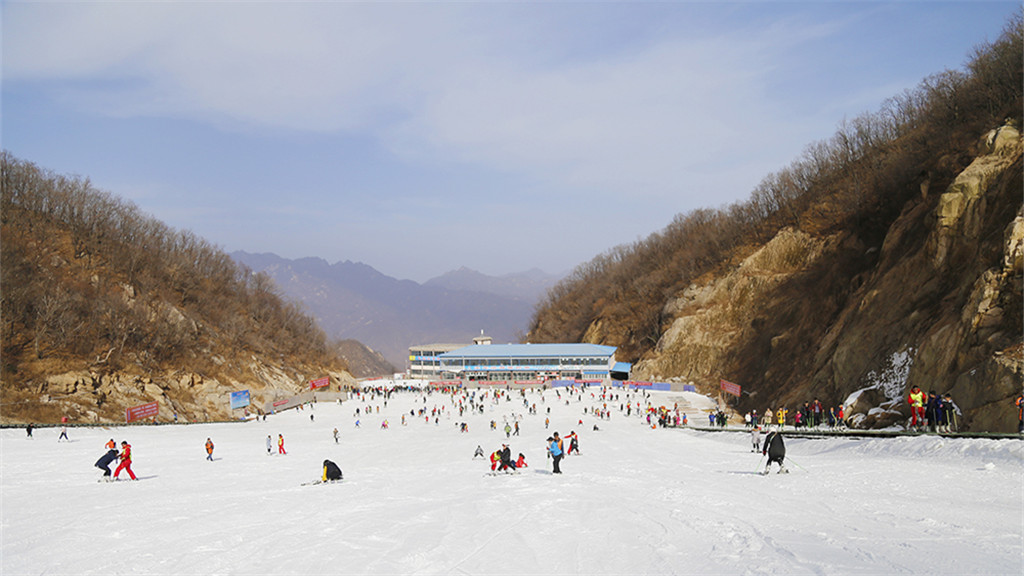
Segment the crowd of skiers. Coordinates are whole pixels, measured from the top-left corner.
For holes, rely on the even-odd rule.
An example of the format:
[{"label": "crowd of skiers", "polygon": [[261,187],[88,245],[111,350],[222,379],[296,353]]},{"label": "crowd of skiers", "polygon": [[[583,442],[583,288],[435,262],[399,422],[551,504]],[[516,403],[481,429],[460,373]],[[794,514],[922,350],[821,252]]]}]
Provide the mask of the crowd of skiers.
[{"label": "crowd of skiers", "polygon": [[[751,431],[753,451],[761,451],[768,459],[768,467],[776,462],[784,472],[783,462],[785,451],[780,432],[788,426],[814,428],[826,425],[831,428],[843,426],[844,410],[842,406],[826,408],[817,398],[792,411],[786,408],[767,409],[763,415],[754,410],[744,415],[744,422]],[[427,398],[432,395],[445,396],[461,415],[467,412],[481,412],[489,405],[493,407],[520,398],[530,414],[537,414],[537,403],[529,404],[525,390],[473,390],[455,389],[441,393],[418,390],[389,390],[371,389],[356,393],[355,397],[363,403],[362,409],[356,408],[355,415],[380,413],[380,405],[366,406],[367,401],[381,400],[386,409],[388,400],[397,392],[413,392],[423,396],[424,407],[408,411],[410,415],[423,417],[427,423],[436,423],[442,414],[451,419],[451,412],[442,405],[427,408]],[[957,430],[960,411],[949,394],[926,393],[914,386],[905,398],[912,411],[908,425],[911,429],[950,432]],[[649,425],[673,426],[686,425],[686,415],[676,406],[655,408],[648,401],[645,410],[638,399],[628,396],[619,409],[628,415],[634,411],[638,417],[645,411]],[[111,439],[105,453],[95,465],[104,471],[104,479],[117,479],[121,471],[126,471],[129,477],[136,479],[131,467],[131,447],[125,440],[119,452]],[[585,408],[583,413],[601,419],[610,418],[607,401],[619,402],[619,395],[605,389],[599,390],[601,395],[584,387],[554,390],[557,402],[582,401],[584,394],[589,392],[592,399],[606,402],[590,411]],[[560,465],[566,456],[579,452],[578,438],[574,430],[563,439],[556,432],[547,438],[545,448],[555,473],[561,473]],[[492,472],[517,470],[525,466],[525,456],[520,453],[518,459],[513,461],[510,448],[505,444],[491,454]],[[521,417],[513,412],[511,422],[507,416],[502,430],[493,419],[490,429],[503,431],[507,438],[519,435]],[[709,425],[726,426],[727,419],[722,409],[709,412]],[[1018,410],[1019,428],[1024,433],[1024,394],[1014,399]],[[326,481],[333,478],[337,466],[325,460],[322,478]],[[207,460],[213,461],[214,442],[209,437],[205,444]],[[286,454],[283,435],[279,434],[276,443],[279,455]],[[268,435],[266,441],[267,454],[272,454],[274,443],[272,436]],[[468,432],[468,424],[461,422],[455,425],[461,432]],[[121,462],[114,473],[110,466],[115,460]],[[481,447],[473,457],[485,457]],[[61,429],[61,441],[67,438],[66,429]],[[763,447],[760,442],[763,431],[767,432]],[[334,442],[338,443],[338,430],[334,428]],[[547,400],[542,392],[539,402],[543,405]],[[26,430],[30,438],[33,428],[30,424]],[[545,417],[545,429],[551,420]],[[643,399],[647,399],[647,392],[641,392]],[[401,424],[407,425],[404,413]]]}]

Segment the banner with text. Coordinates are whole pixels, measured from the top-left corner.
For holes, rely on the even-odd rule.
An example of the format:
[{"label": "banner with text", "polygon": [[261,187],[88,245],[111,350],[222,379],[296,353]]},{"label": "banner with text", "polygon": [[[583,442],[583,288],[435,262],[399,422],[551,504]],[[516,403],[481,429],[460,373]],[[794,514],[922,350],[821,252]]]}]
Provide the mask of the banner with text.
[{"label": "banner with text", "polygon": [[737,384],[728,381],[724,380],[720,380],[721,384],[721,389],[727,393],[731,394],[738,397],[741,395],[741,386]]},{"label": "banner with text", "polygon": [[329,386],[330,382],[329,377],[324,377],[314,380],[310,380],[310,389],[313,390]]},{"label": "banner with text", "polygon": [[126,409],[126,423],[130,423],[134,421],[156,416],[158,413],[158,402],[153,402]]},{"label": "banner with text", "polygon": [[240,408],[244,408],[250,405],[250,390],[234,391],[230,395],[230,406],[232,410]]}]

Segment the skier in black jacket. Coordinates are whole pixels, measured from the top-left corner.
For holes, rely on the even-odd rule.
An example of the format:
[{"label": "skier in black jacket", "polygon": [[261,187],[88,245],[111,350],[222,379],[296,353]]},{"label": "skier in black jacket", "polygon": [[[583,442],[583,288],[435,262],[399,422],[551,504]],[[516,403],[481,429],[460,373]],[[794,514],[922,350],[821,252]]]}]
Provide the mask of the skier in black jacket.
[{"label": "skier in black jacket", "polygon": [[323,467],[322,482],[337,481],[342,479],[342,472],[336,464],[329,460],[324,460]]},{"label": "skier in black jacket", "polygon": [[515,471],[516,467],[514,462],[511,459],[511,450],[507,444],[503,444],[503,447],[499,454],[501,463],[498,469],[500,471],[508,470]]},{"label": "skier in black jacket", "polygon": [[109,467],[110,464],[118,458],[118,451],[110,448],[95,464],[96,467],[104,471],[103,480],[110,480],[112,472]]},{"label": "skier in black jacket", "polygon": [[783,463],[785,456],[785,445],[781,433],[776,430],[772,430],[766,437],[763,445],[762,454],[767,455],[768,460],[763,474],[768,475],[772,462],[777,462],[780,468],[778,473],[789,473]]}]

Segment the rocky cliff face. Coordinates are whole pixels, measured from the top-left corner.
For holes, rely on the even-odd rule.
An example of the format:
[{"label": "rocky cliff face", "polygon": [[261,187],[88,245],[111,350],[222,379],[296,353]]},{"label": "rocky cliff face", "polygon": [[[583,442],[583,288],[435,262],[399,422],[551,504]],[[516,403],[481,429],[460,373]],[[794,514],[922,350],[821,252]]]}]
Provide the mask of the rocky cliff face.
[{"label": "rocky cliff face", "polygon": [[951,395],[964,412],[961,428],[1012,432],[1017,424],[1011,397],[1021,391],[1024,368],[1022,357],[1022,263],[1024,256],[1024,233],[1021,137],[1017,129],[1007,126],[986,134],[979,143],[977,157],[940,195],[922,185],[922,195],[908,203],[880,242],[845,231],[817,238],[793,229],[784,230],[727,274],[691,286],[667,304],[663,316],[669,319],[658,346],[635,366],[635,377],[694,382],[712,393],[722,378],[743,384],[744,395],[733,403],[738,410],[795,407],[815,398],[833,406],[849,399],[854,415],[850,422],[862,427],[885,427],[908,415],[902,399],[911,385]]},{"label": "rocky cliff face", "polygon": [[[251,412],[268,402],[293,396],[302,389],[308,378],[330,376],[333,389],[357,384],[348,372],[308,372],[280,366],[272,366],[253,358],[235,378],[225,372],[217,377],[205,377],[199,374],[184,371],[135,373],[126,371],[106,375],[87,370],[70,371],[49,375],[31,390],[11,391],[5,395],[5,403],[11,404],[3,413],[4,423],[27,422],[57,422],[64,416],[74,423],[124,423],[126,408],[157,401],[159,406],[158,422],[172,422],[176,417],[182,422],[222,421],[242,416],[242,410],[231,411],[229,399],[231,391],[250,390]],[[32,407],[30,411],[17,410],[19,403]]]}]

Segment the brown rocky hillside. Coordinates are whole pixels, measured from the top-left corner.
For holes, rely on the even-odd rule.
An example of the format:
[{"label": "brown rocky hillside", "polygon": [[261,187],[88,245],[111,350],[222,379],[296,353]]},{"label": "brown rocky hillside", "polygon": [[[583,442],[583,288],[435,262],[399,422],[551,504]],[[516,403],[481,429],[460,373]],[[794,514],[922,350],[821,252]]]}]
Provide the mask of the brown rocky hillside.
[{"label": "brown rocky hillside", "polygon": [[[745,395],[734,405],[738,410],[795,407],[816,397],[835,405],[857,390],[870,389],[856,406],[854,422],[865,427],[887,426],[908,416],[900,403],[887,404],[915,384],[927,391],[948,392],[965,412],[964,426],[971,430],[1015,431],[1016,412],[1011,403],[1024,377],[1021,342],[1024,219],[1021,215],[1022,170],[1020,133],[1007,126],[988,134],[979,145],[979,156],[943,191],[934,191],[910,201],[879,244],[868,242],[849,230],[816,237],[787,228],[729,272],[690,287],[667,304],[666,313],[672,319],[657,346],[636,365],[636,378],[692,380],[713,391],[720,377],[743,385]],[[866,413],[882,404],[888,410]]]},{"label": "brown rocky hillside", "polygon": [[216,421],[241,416],[229,408],[229,392],[249,389],[253,408],[281,396],[289,396],[308,386],[308,380],[330,375],[334,389],[353,381],[344,363],[312,319],[278,296],[270,279],[237,266],[228,255],[189,233],[174,230],[139,212],[134,206],[95,189],[86,180],[55,175],[5,153],[0,158],[0,301],[2,356],[0,371],[0,423],[56,423],[66,416],[73,423],[124,422],[126,408],[157,401],[160,420]]},{"label": "brown rocky hillside", "polygon": [[346,362],[352,375],[357,378],[366,378],[390,376],[399,371],[384,358],[382,354],[370,348],[357,340],[347,339],[337,343],[339,354]]},{"label": "brown rocky hillside", "polygon": [[964,412],[960,427],[973,431],[1015,431],[1017,419],[1012,400],[1024,382],[1022,287],[1022,172],[1020,127],[1024,110],[1024,19],[1017,13],[994,43],[978,46],[963,70],[945,71],[925,79],[918,88],[888,99],[879,110],[842,123],[832,139],[812,144],[790,165],[766,177],[743,203],[678,215],[667,228],[630,246],[620,246],[584,264],[550,291],[533,318],[528,337],[533,342],[580,341],[617,346],[617,360],[635,363],[633,378],[695,383],[706,393],[717,394],[721,378],[743,385],[743,396],[727,400],[736,411],[795,408],[816,398],[834,407],[859,392],[849,424],[871,428],[901,422],[907,411],[902,399],[912,385],[942,394],[949,392]]}]

